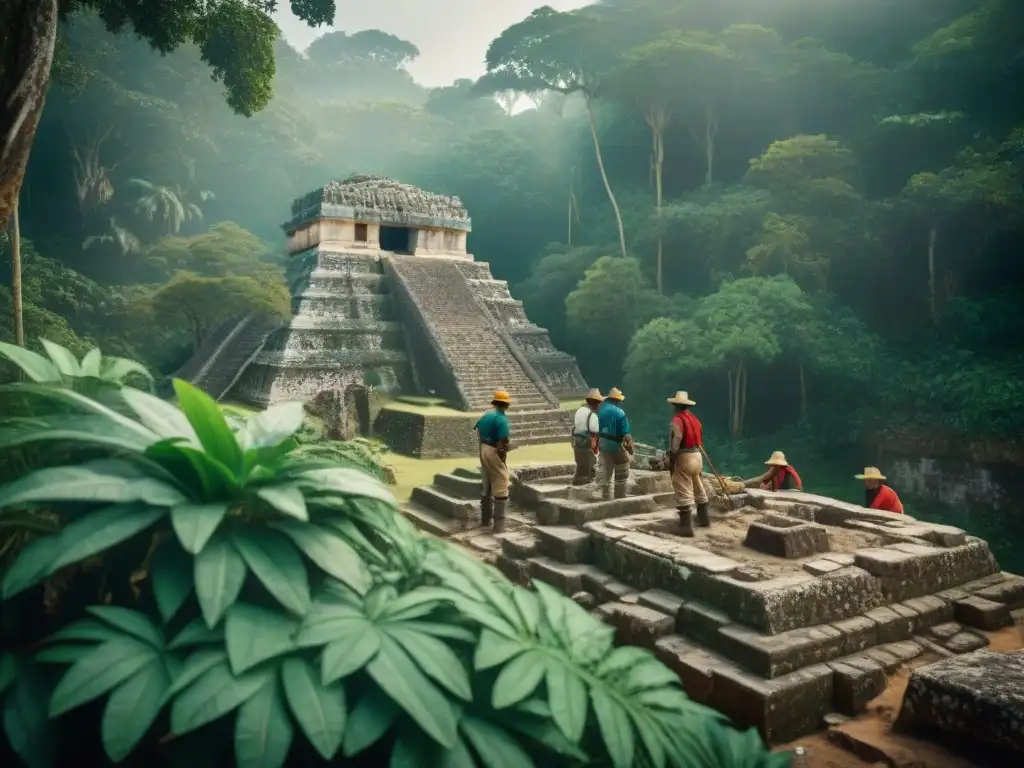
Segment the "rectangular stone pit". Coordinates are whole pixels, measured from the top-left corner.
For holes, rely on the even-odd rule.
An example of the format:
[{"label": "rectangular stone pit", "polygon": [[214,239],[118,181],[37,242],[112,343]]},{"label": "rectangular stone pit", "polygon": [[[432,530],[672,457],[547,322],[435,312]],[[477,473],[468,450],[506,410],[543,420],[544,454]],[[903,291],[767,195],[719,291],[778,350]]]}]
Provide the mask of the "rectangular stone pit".
[{"label": "rectangular stone pit", "polygon": [[829,541],[826,529],[819,525],[780,515],[766,514],[762,519],[750,524],[744,544],[747,547],[774,556],[789,559],[804,558],[829,551]]}]

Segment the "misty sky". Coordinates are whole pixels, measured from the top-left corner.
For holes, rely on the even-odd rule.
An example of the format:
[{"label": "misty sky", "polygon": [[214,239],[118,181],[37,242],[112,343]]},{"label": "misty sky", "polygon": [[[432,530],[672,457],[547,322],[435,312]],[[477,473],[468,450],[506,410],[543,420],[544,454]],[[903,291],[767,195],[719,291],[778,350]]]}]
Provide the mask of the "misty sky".
[{"label": "misty sky", "polygon": [[[408,69],[420,83],[429,87],[447,85],[459,78],[478,78],[484,71],[483,61],[489,42],[508,26],[523,19],[535,8],[548,5],[558,10],[568,10],[589,4],[593,0],[337,0],[337,12],[333,29],[353,33],[364,29],[377,28],[411,41],[420,49],[421,55]],[[274,18],[293,47],[304,50],[312,40],[328,31],[324,28],[311,29],[292,15],[286,2],[282,2]]]}]

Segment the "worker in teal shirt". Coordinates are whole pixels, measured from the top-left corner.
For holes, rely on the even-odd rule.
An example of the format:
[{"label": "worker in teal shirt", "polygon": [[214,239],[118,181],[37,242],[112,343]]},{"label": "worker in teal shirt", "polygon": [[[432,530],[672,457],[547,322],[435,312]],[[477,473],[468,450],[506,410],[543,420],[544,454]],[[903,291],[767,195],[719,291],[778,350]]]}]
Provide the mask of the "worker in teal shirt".
[{"label": "worker in teal shirt", "polygon": [[599,421],[601,469],[598,480],[603,499],[607,500],[611,498],[611,483],[614,476],[614,499],[625,498],[631,457],[634,449],[628,419],[621,406],[624,396],[618,388],[612,388],[597,412]]},{"label": "worker in teal shirt", "polygon": [[510,440],[510,426],[506,411],[511,404],[511,398],[505,390],[496,390],[492,400],[493,410],[486,413],[479,419],[475,426],[480,442],[480,459],[482,479],[481,506],[481,524],[485,527],[491,527],[493,518],[493,533],[502,533],[504,528],[507,500],[509,495],[509,471],[506,463]]}]

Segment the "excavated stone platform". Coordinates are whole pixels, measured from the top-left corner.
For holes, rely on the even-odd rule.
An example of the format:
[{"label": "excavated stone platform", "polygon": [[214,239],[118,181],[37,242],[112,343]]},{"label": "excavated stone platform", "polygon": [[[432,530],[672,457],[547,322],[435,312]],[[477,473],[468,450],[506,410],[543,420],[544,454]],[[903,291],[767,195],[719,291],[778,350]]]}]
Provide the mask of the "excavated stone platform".
[{"label": "excavated stone platform", "polygon": [[986,543],[958,529],[871,510],[812,494],[747,491],[713,501],[711,528],[698,528],[696,538],[682,538],[666,473],[633,471],[627,498],[603,502],[594,486],[572,487],[572,464],[532,466],[515,471],[506,533],[495,535],[478,527],[478,515],[470,508],[477,500],[479,476],[466,471],[436,478],[434,486],[417,494],[404,512],[423,528],[428,513],[447,521],[444,534],[477,550],[509,578],[523,586],[540,579],[585,606],[616,629],[617,642],[648,647],[676,672],[689,696],[720,710],[745,727],[756,726],[770,744],[786,743],[819,729],[826,713],[857,715],[885,688],[887,676],[926,651],[952,657],[988,646],[986,632],[1007,625],[1010,610],[1024,606],[1024,579],[1001,572]]}]

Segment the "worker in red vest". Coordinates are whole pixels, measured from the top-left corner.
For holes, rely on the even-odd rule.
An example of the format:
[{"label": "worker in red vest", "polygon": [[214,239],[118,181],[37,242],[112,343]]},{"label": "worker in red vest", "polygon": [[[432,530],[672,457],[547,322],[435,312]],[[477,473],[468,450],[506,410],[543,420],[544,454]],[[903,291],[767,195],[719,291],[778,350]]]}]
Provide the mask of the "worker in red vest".
[{"label": "worker in red vest", "polygon": [[776,491],[785,490],[803,490],[802,482],[798,473],[788,462],[783,451],[774,451],[765,464],[770,469],[760,476],[744,482],[745,487],[758,487],[764,490]]},{"label": "worker in red vest", "polygon": [[702,426],[700,420],[689,410],[695,403],[685,391],[678,391],[674,396],[667,399],[668,403],[674,406],[675,414],[670,425],[669,444],[667,454],[675,500],[683,537],[694,537],[693,510],[696,504],[697,524],[702,527],[709,527],[708,497],[703,482]]},{"label": "worker in red vest", "polygon": [[894,490],[883,483],[887,478],[875,467],[865,467],[863,474],[854,475],[856,479],[863,480],[866,488],[866,501],[865,506],[875,510],[884,511],[900,514],[904,514],[903,506],[898,496]]}]

